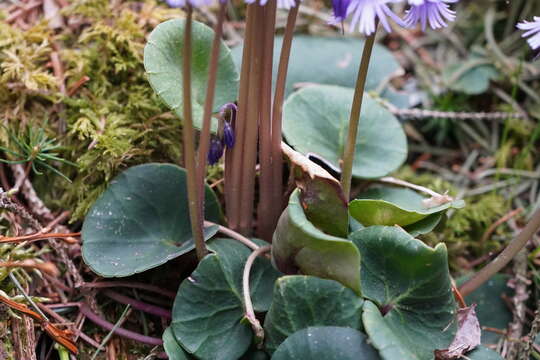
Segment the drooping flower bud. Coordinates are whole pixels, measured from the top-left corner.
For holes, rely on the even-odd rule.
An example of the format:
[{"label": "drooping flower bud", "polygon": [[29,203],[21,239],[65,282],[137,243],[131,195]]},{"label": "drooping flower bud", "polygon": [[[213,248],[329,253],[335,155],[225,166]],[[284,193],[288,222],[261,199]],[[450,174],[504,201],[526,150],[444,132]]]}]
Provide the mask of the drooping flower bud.
[{"label": "drooping flower bud", "polygon": [[333,19],[332,23],[336,24],[340,22],[343,22],[347,16],[347,11],[349,6],[351,2],[351,0],[332,0],[332,4],[334,20]]},{"label": "drooping flower bud", "polygon": [[229,149],[233,147],[235,143],[235,138],[234,131],[230,123],[226,121],[224,122],[223,135],[223,142]]},{"label": "drooping flower bud", "polygon": [[210,147],[207,158],[208,162],[209,165],[213,165],[217,163],[222,156],[224,151],[222,142],[219,138],[215,137],[212,137],[210,145]]}]

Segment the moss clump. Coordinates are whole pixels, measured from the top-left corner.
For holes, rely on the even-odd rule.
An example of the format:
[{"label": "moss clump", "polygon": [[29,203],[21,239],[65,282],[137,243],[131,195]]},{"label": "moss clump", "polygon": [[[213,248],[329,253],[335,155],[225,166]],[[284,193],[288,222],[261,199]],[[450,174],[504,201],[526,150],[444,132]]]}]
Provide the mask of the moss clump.
[{"label": "moss clump", "polygon": [[[153,161],[179,163],[180,157],[181,121],[170,113],[153,92],[146,78],[142,61],[145,38],[157,24],[170,18],[181,16],[181,12],[158,5],[155,1],[112,3],[106,0],[77,0],[64,10],[64,15],[74,24],[57,33],[49,29],[45,20],[25,31],[0,21],[0,67],[0,115],[4,126],[16,132],[25,124],[41,127],[62,145],[60,156],[77,164],[77,168],[56,164],[52,164],[72,180],[72,184],[47,172],[44,176],[33,176],[32,181],[38,192],[50,207],[72,210],[74,219],[81,219],[89,207],[106,187],[109,180],[124,168],[135,164]],[[64,69],[65,88],[69,90],[85,76],[91,79],[69,96],[61,90],[61,83],[50,65],[52,52],[57,52]],[[6,134],[0,131],[0,141],[6,143]]]}]

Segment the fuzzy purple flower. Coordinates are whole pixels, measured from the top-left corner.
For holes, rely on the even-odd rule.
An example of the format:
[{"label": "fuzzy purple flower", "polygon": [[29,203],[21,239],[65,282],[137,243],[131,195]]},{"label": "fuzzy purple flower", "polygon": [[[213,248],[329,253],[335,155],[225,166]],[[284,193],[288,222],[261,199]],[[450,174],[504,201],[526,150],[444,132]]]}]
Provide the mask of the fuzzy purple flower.
[{"label": "fuzzy purple flower", "polygon": [[220,139],[216,137],[212,137],[210,145],[210,147],[207,158],[209,166],[210,165],[212,165],[216,164],[223,155],[224,151],[223,146],[221,139]]},{"label": "fuzzy purple flower", "polygon": [[522,23],[517,24],[517,28],[526,32],[521,37],[529,37],[527,41],[533,50],[538,50],[540,47],[540,17],[535,16],[533,22],[526,21],[520,22]]},{"label": "fuzzy purple flower", "polygon": [[376,31],[376,20],[378,19],[387,32],[391,32],[391,28],[387,18],[389,17],[401,26],[405,26],[404,22],[388,7],[387,3],[397,2],[400,0],[351,0],[349,7],[348,5],[347,15],[352,14],[351,25],[351,30],[357,28],[362,33],[368,36],[372,34]]},{"label": "fuzzy purple flower", "polygon": [[447,26],[447,21],[454,21],[456,16],[455,11],[451,10],[448,4],[457,2],[459,0],[409,0],[411,8],[406,11],[405,22],[408,27],[412,27],[419,23],[421,24],[422,30],[425,30],[428,23],[432,29],[438,29]]}]

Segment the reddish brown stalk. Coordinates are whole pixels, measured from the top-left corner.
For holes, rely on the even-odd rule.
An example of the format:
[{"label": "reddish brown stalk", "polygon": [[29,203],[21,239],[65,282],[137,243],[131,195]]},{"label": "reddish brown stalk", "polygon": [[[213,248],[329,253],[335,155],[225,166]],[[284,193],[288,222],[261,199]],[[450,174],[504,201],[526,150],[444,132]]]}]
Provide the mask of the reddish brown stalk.
[{"label": "reddish brown stalk", "polygon": [[209,151],[211,124],[211,118],[213,110],[214,99],[220,49],[221,41],[223,30],[223,24],[226,12],[226,2],[220,2],[220,7],[218,17],[214,29],[214,37],[211,50],[209,67],[208,72],[208,79],[204,106],[203,121],[199,145],[197,171],[197,182],[199,186],[199,202],[201,205],[201,217],[204,218],[204,196],[205,192],[204,188],[206,171],[207,155]]},{"label": "reddish brown stalk", "polygon": [[260,173],[259,180],[260,192],[257,221],[258,227],[258,236],[270,243],[273,232],[274,224],[273,220],[276,208],[272,201],[273,180],[272,169],[272,89],[272,74],[274,41],[276,10],[276,0],[270,0],[264,8],[264,19],[263,32],[264,36],[262,48],[262,71],[260,99],[261,99],[260,110],[259,143]]},{"label": "reddish brown stalk", "polygon": [[[242,158],[245,136],[245,128],[247,113],[251,65],[251,50],[253,42],[253,31],[246,31],[242,59],[242,64],[240,78],[239,98],[238,103],[238,112],[235,127],[236,142],[232,151],[227,151],[226,158],[226,170],[225,191],[228,222],[229,227],[234,230],[239,230],[240,214],[240,203],[241,195],[240,191],[241,177],[241,173],[243,169]],[[255,8],[248,5],[246,25],[247,29],[253,29]]]},{"label": "reddish brown stalk", "polygon": [[184,35],[183,58],[183,67],[182,71],[183,75],[183,130],[182,132],[186,167],[187,171],[187,188],[190,218],[192,233],[196,249],[198,259],[201,260],[208,252],[204,241],[203,228],[203,219],[200,215],[202,214],[198,193],[199,188],[196,181],[196,160],[194,138],[194,132],[192,115],[191,82],[191,60],[192,48],[191,44],[192,36],[192,7],[188,5],[186,11],[186,19]]},{"label": "reddish brown stalk", "polygon": [[31,259],[26,259],[19,261],[14,261],[0,262],[0,268],[16,268],[35,269],[39,270],[44,273],[45,273],[54,277],[59,277],[60,273],[58,269],[53,262],[47,262],[41,263]]},{"label": "reddish brown stalk", "polygon": [[276,225],[281,212],[283,208],[283,168],[281,147],[282,137],[282,110],[285,94],[286,80],[294,30],[299,8],[299,1],[297,1],[296,6],[290,9],[281,48],[273,106],[272,117],[272,171],[273,181],[272,198],[271,203],[273,207],[272,229]]},{"label": "reddish brown stalk", "polygon": [[243,156],[241,177],[240,198],[240,221],[238,231],[245,235],[251,235],[252,227],[254,201],[255,171],[257,156],[257,151],[258,129],[260,110],[260,100],[259,96],[261,83],[263,54],[263,45],[264,35],[260,28],[264,21],[264,7],[255,3],[248,6],[256,8],[254,9],[255,18],[251,28],[246,29],[246,32],[253,32],[254,36],[252,49],[252,53],[249,84],[249,93],[255,95],[250,98],[247,108],[247,114],[244,145],[242,154]]},{"label": "reddish brown stalk", "polygon": [[28,241],[35,241],[49,239],[60,239],[68,244],[72,244],[78,242],[73,238],[81,235],[81,232],[75,233],[52,233],[44,234],[40,232],[39,233],[21,236],[13,237],[4,237],[0,236],[0,243],[16,243]]}]

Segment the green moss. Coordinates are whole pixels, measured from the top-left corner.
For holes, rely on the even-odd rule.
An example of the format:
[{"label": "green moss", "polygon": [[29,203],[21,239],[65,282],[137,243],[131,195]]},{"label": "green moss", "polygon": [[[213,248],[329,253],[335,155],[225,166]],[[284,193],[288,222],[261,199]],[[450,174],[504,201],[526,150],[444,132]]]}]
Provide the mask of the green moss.
[{"label": "green moss", "polygon": [[[75,16],[84,24],[77,32],[67,28],[57,35],[48,29],[44,21],[26,32],[4,23],[0,23],[0,64],[2,72],[0,78],[0,120],[11,129],[19,128],[19,124],[32,124],[43,128],[63,146],[61,157],[76,163],[77,168],[55,164],[73,183],[54,178],[51,172],[42,176],[33,176],[32,181],[43,200],[52,208],[72,210],[74,220],[82,218],[89,207],[106,187],[108,181],[120,171],[131,165],[153,161],[178,163],[180,159],[181,122],[169,112],[156,96],[147,82],[142,61],[145,38],[155,25],[167,19],[181,15],[180,10],[169,9],[150,0],[138,4],[127,2],[114,5],[105,0],[77,0],[64,10],[66,15]],[[70,97],[60,92],[59,82],[48,63],[55,48],[53,43],[59,46],[59,56],[64,68],[67,90],[85,76],[91,79]],[[0,141],[6,142],[5,134],[0,133]]]}]

